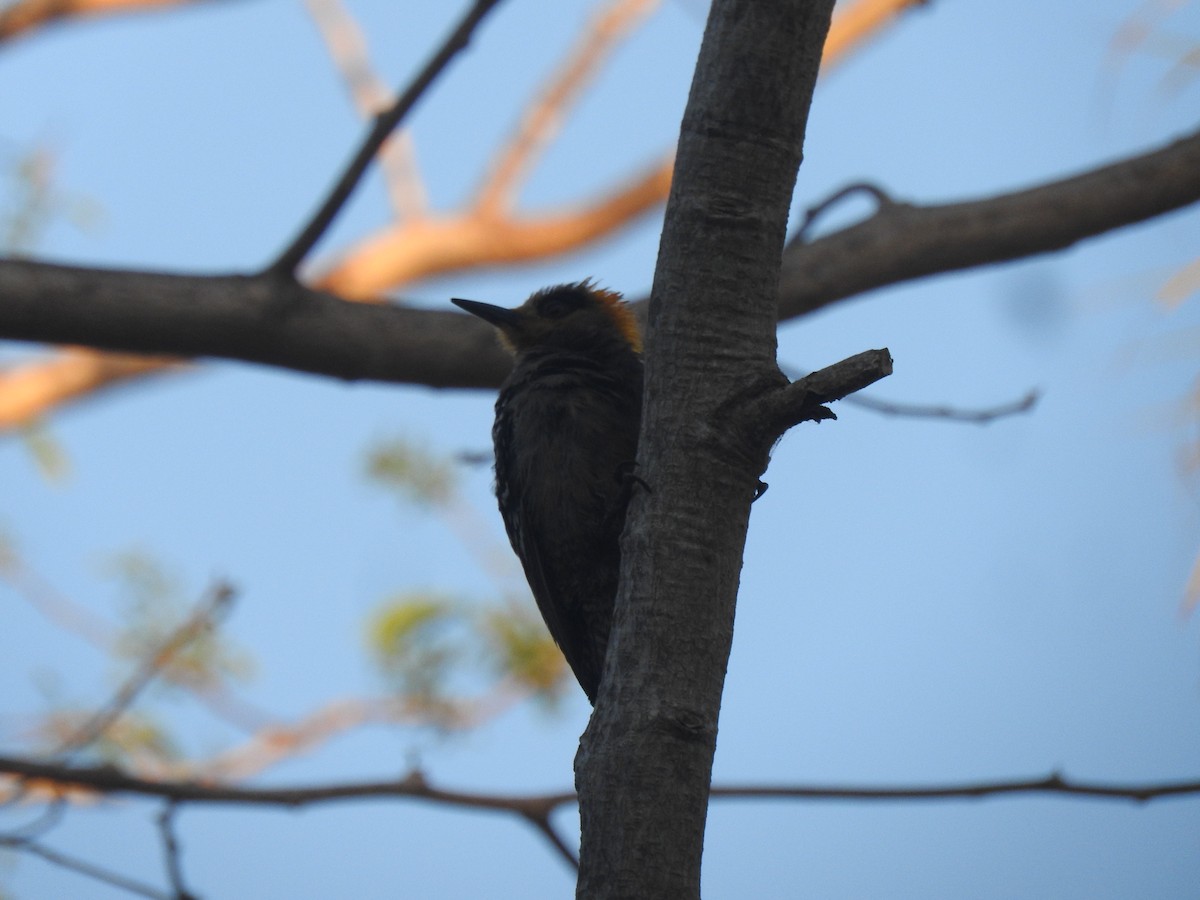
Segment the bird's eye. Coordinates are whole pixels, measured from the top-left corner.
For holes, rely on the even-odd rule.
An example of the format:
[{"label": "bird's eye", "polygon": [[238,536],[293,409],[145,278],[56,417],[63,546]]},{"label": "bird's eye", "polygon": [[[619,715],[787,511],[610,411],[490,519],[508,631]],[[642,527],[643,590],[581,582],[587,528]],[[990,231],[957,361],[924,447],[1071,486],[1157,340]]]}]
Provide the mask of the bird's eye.
[{"label": "bird's eye", "polygon": [[568,298],[561,296],[550,296],[543,299],[539,306],[539,312],[545,318],[556,319],[563,318],[575,309],[577,305]]}]

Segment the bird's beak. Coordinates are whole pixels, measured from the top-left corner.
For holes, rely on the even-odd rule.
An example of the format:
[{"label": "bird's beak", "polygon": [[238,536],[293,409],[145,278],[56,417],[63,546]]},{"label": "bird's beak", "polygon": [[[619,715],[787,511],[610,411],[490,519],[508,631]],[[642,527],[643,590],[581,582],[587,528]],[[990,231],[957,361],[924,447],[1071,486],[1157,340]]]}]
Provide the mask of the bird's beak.
[{"label": "bird's beak", "polygon": [[498,328],[506,331],[515,329],[520,325],[522,318],[520,313],[516,310],[467,299],[454,298],[450,301],[463,310],[480,318]]}]

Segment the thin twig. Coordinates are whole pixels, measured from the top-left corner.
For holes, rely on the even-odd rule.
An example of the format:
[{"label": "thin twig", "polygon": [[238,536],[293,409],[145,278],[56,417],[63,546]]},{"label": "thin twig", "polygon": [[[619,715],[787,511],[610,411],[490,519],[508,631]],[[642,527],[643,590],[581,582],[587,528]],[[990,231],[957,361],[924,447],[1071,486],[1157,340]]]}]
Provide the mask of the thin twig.
[{"label": "thin twig", "polygon": [[43,810],[31,821],[22,826],[7,831],[4,836],[10,839],[27,840],[35,840],[53,829],[62,821],[67,805],[65,800],[61,797],[57,797],[47,804]]},{"label": "thin twig", "polygon": [[856,194],[868,194],[876,203],[875,213],[896,203],[882,188],[868,182],[860,182],[845,186],[807,209],[804,218],[795,234],[787,243],[785,250],[795,245],[806,243],[817,220],[840,202]]},{"label": "thin twig", "polygon": [[455,29],[391,108],[379,115],[353,158],[321,206],[293,241],[267,269],[272,275],[293,278],[298,267],[328,228],[356,187],[379,148],[455,55],[466,47],[475,28],[500,0],[477,0]]},{"label": "thin twig", "polygon": [[944,405],[927,405],[892,402],[858,394],[844,398],[843,402],[861,407],[881,414],[914,418],[931,418],[979,424],[988,424],[998,419],[1016,415],[1030,411],[1036,406],[1041,397],[1040,391],[1032,389],[1019,399],[992,407],[981,409],[962,409]]},{"label": "thin twig", "polygon": [[108,703],[85,722],[76,733],[65,742],[58,753],[64,755],[73,754],[87,747],[103,735],[130,706],[154,678],[158,676],[178,652],[212,625],[221,612],[228,606],[234,595],[233,588],[226,583],[218,583],[206,593],[190,616],[162,642],[157,649],[146,657],[138,668],[121,686]]},{"label": "thin twig", "polygon": [[[392,93],[378,77],[370,64],[366,40],[358,24],[339,0],[307,0],[307,8],[335,66],[340,72],[356,109],[363,118],[369,118],[386,109],[394,100]],[[394,213],[398,219],[424,214],[426,208],[426,194],[416,163],[414,143],[410,132],[405,129],[390,135],[379,149],[378,158]]]},{"label": "thin twig", "polygon": [[[0,581],[5,582],[38,612],[60,628],[80,637],[98,651],[111,655],[115,654],[116,639],[114,627],[81,604],[62,594],[44,577],[21,558],[13,554],[6,565],[0,566]],[[162,674],[165,679],[189,692],[213,715],[243,731],[253,733],[263,728],[273,717],[236,694],[223,684],[196,685],[174,678],[169,671]]]},{"label": "thin twig", "polygon": [[[881,400],[858,393],[842,398],[842,402],[885,415],[914,418],[933,418],[977,424],[987,424],[998,419],[1031,411],[1041,399],[1041,391],[1032,389],[1019,399],[992,407],[980,409],[962,409],[943,404],[914,404]],[[783,371],[792,381],[804,377],[811,372],[781,365]]]},{"label": "thin twig", "polygon": [[1131,801],[1142,803],[1163,798],[1200,794],[1200,781],[1165,782],[1144,784],[1110,784],[1071,781],[1056,771],[1047,777],[1006,781],[991,781],[934,786],[883,788],[848,786],[784,786],[780,787],[733,785],[714,787],[709,796],[724,799],[815,799],[893,801],[959,799],[1021,794],[1044,794]]},{"label": "thin twig", "polygon": [[174,818],[178,806],[173,802],[167,802],[157,819],[158,826],[163,845],[167,874],[176,900],[195,900],[195,895],[185,887],[182,869],[180,847],[174,828]]},{"label": "thin twig", "polygon": [[156,900],[176,900],[169,895],[150,886],[115,872],[45,846],[32,840],[6,837],[0,834],[0,846],[37,856],[52,864],[78,873],[127,892]]},{"label": "thin twig", "polygon": [[549,811],[541,814],[528,814],[524,817],[546,838],[568,864],[578,872],[579,862],[577,855],[565,842],[554,827],[549,817]]}]

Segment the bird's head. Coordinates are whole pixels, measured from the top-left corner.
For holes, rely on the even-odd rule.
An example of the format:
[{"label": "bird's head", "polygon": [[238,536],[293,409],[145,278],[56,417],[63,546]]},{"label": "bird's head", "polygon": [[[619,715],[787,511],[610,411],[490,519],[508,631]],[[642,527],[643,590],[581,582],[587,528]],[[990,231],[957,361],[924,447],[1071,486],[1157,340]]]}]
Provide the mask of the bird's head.
[{"label": "bird's head", "polygon": [[633,312],[617,293],[602,289],[586,281],[549,287],[532,294],[521,306],[511,309],[471,300],[454,298],[451,302],[496,327],[502,344],[516,355],[534,349],[563,350],[586,353],[622,345],[640,354],[642,347],[641,337]]}]

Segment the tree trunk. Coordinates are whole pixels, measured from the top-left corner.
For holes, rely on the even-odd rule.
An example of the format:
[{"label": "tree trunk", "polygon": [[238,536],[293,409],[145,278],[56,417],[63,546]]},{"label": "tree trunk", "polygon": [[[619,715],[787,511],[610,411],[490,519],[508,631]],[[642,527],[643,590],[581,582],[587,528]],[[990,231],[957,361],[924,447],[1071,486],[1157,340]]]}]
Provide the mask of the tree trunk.
[{"label": "tree trunk", "polygon": [[834,0],[714,0],[682,125],[674,176],[650,303],[645,398],[637,474],[646,487],[635,494],[623,539],[622,582],[600,695],[576,762],[582,829],[579,898],[698,898],[701,856],[716,732],[750,505],[777,431],[756,424],[744,413],[757,400],[787,385],[775,362],[778,278],[789,204],[800,159],[807,115]]}]

